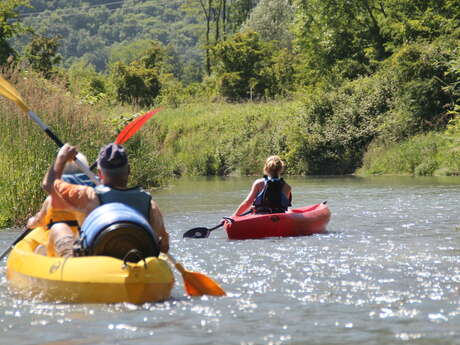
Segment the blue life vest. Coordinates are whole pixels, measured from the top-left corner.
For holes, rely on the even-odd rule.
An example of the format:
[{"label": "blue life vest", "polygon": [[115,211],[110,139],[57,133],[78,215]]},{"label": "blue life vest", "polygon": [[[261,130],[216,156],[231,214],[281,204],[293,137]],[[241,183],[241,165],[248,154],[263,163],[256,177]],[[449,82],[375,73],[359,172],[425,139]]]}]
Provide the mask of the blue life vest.
[{"label": "blue life vest", "polygon": [[66,182],[76,185],[80,185],[94,187],[96,186],[94,182],[85,174],[81,173],[76,173],[78,174],[63,174],[61,178],[63,180]]},{"label": "blue life vest", "polygon": [[101,205],[107,204],[115,202],[121,203],[128,206],[132,208],[144,216],[147,221],[150,221],[151,195],[140,187],[136,187],[127,189],[118,189],[104,185],[98,185],[95,189],[97,195],[99,199]]},{"label": "blue life vest", "polygon": [[275,178],[277,177],[268,178],[268,176],[264,175],[264,187],[262,191],[258,194],[253,204],[256,213],[282,213],[286,212],[289,206],[291,206],[291,200],[286,197],[282,190],[286,182],[281,178]]}]

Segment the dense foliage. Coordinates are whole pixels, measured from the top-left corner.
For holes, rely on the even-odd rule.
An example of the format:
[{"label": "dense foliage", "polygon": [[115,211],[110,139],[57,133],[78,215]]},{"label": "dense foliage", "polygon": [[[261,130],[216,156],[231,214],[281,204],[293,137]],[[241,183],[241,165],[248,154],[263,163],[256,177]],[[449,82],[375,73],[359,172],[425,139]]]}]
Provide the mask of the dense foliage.
[{"label": "dense foliage", "polygon": [[259,99],[263,97],[273,97],[288,91],[292,89],[294,72],[292,66],[292,57],[283,50],[273,53],[273,45],[262,41],[257,33],[252,31],[246,31],[234,35],[224,42],[216,44],[213,49],[213,53],[216,63],[215,70],[216,76],[219,80],[219,90],[224,97],[232,101],[244,99]]},{"label": "dense foliage", "polygon": [[307,79],[319,79],[340,80],[344,78],[351,78],[372,73],[378,68],[379,63],[398,51],[401,47],[421,40],[430,41],[442,36],[451,34],[459,28],[460,10],[460,3],[455,0],[358,0],[354,1],[342,0],[297,0],[298,7],[296,28],[298,48],[302,51],[305,63],[303,72]]},{"label": "dense foliage", "polygon": [[10,39],[23,32],[24,32],[24,27],[21,22],[17,20],[19,18],[19,14],[16,7],[29,4],[27,0],[4,0],[0,2],[0,65],[4,65],[6,63],[11,61],[10,57],[16,57],[16,52],[10,44],[9,39]]}]

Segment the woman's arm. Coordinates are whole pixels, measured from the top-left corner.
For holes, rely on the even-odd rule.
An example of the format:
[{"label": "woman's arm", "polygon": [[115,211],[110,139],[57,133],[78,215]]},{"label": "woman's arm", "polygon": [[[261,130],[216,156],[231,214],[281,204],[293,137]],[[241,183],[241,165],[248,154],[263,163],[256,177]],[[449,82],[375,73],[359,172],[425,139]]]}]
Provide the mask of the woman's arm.
[{"label": "woman's arm", "polygon": [[48,196],[43,203],[41,209],[33,216],[28,219],[27,224],[27,228],[30,229],[36,228],[36,227],[45,225],[44,222],[45,218],[50,202],[50,197]]},{"label": "woman's arm", "polygon": [[257,179],[253,184],[251,190],[248,195],[245,199],[240,205],[234,213],[233,216],[237,216],[241,214],[251,207],[258,194],[263,188],[263,183],[264,185],[263,179]]},{"label": "woman's arm", "polygon": [[282,190],[283,194],[287,197],[289,201],[292,201],[292,189],[290,185],[286,183],[285,183]]}]

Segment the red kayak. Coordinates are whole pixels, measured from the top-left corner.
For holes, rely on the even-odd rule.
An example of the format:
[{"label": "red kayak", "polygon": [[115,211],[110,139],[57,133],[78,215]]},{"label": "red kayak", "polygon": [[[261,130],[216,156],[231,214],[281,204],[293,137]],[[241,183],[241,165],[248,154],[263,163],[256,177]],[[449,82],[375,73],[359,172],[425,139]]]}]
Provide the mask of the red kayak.
[{"label": "red kayak", "polygon": [[326,203],[322,203],[299,208],[291,209],[284,213],[262,214],[252,214],[227,218],[224,225],[229,239],[256,239],[268,237],[279,237],[302,236],[311,235],[317,233],[322,233],[326,231],[326,227],[330,219],[330,211]]}]

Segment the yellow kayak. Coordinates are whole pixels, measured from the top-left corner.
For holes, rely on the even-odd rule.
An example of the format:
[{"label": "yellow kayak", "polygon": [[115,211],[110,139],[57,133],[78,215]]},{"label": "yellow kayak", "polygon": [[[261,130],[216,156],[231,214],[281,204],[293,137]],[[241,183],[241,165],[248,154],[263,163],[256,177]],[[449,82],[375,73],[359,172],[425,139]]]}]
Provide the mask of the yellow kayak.
[{"label": "yellow kayak", "polygon": [[34,253],[35,248],[40,244],[47,243],[48,232],[43,228],[36,228],[13,248],[8,258],[7,265],[7,277],[10,289],[26,298],[37,298],[44,301],[58,301],[74,303],[111,303],[126,302],[138,304],[165,300],[169,298],[174,284],[174,276],[169,266],[165,260],[155,257],[147,258],[136,263],[125,263],[121,260],[115,258],[103,256],[95,256],[62,258],[45,256]]}]

